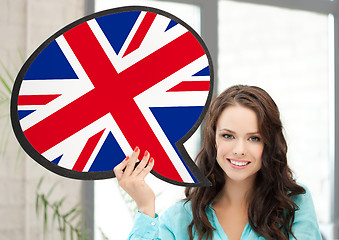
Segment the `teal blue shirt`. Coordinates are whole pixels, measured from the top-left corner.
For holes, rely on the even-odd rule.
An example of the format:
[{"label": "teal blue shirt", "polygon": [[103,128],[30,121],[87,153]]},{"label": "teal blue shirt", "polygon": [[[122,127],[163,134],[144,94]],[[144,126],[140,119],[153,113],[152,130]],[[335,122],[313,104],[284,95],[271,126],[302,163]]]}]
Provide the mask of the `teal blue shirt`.
[{"label": "teal blue shirt", "polygon": [[[152,239],[159,240],[189,240],[187,229],[192,220],[191,202],[186,203],[181,201],[168,208],[160,217],[156,214],[156,218],[152,218],[139,212],[137,212],[133,228],[128,239],[133,240],[148,240]],[[305,186],[303,186],[306,190],[305,194],[298,195],[293,197],[294,202],[298,205],[299,209],[295,213],[295,219],[293,223],[292,230],[298,240],[321,240],[321,237],[312,199],[310,192]],[[216,229],[213,234],[213,240],[228,240],[227,236],[223,230],[219,222],[213,209],[209,206],[206,210],[206,213],[213,227]],[[264,240],[265,238],[257,234],[251,227],[248,222],[242,233],[241,240]],[[194,240],[198,239],[198,236],[194,236]],[[291,235],[290,240],[294,239]]]}]

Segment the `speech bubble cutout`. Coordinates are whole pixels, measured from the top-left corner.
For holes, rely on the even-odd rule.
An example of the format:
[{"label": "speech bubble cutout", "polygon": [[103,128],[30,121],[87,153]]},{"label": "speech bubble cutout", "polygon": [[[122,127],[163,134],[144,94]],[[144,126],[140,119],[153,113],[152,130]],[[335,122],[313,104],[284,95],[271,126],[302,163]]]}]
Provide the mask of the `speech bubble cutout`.
[{"label": "speech bubble cutout", "polygon": [[113,169],[118,164],[138,146],[142,151],[148,150],[156,161],[152,173],[159,178],[173,184],[185,186],[207,186],[211,184],[200,171],[190,157],[183,145],[199,126],[207,110],[211,99],[213,86],[213,71],[211,58],[207,48],[200,36],[188,25],[178,18],[166,12],[149,7],[133,6],[112,9],[96,13],[80,19],[63,28],[45,41],[29,58],[24,64],[15,81],[11,101],[11,119],[14,132],[23,149],[37,162],[52,172],[69,178],[90,180],[114,177]]}]

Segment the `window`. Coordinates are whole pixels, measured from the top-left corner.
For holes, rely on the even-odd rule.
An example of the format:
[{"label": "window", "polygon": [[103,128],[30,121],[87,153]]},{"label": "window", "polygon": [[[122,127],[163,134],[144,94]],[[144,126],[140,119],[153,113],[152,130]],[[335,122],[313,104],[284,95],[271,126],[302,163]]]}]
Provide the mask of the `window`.
[{"label": "window", "polygon": [[322,222],[330,222],[330,151],[333,146],[333,139],[330,139],[330,115],[333,111],[328,102],[333,102],[333,79],[329,79],[329,15],[247,3],[242,3],[224,0],[219,2],[219,65],[219,74],[218,92],[234,84],[246,84],[259,86],[266,90],[276,102],[280,110],[288,146],[288,156],[289,162],[296,175],[297,179],[308,186],[313,194],[314,201],[317,206],[318,219]]},{"label": "window", "polygon": [[[242,84],[255,85],[263,88],[270,94],[279,107],[288,146],[288,160],[298,182],[305,184],[311,191],[318,219],[324,234],[331,221],[332,175],[332,166],[334,159],[334,113],[333,36],[333,17],[328,14],[256,4],[239,1],[220,0],[218,7],[219,25],[218,23],[219,42],[218,62],[219,66],[218,77],[218,93],[234,84]],[[332,239],[330,230],[327,238]]]}]

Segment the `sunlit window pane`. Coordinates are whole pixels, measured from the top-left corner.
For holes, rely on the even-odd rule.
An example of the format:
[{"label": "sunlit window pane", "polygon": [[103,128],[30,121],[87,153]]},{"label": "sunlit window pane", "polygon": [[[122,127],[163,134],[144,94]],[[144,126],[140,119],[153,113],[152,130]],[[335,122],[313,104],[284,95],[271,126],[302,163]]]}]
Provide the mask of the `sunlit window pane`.
[{"label": "sunlit window pane", "polygon": [[330,219],[331,162],[333,157],[333,137],[330,133],[333,129],[332,107],[333,99],[333,80],[329,71],[332,61],[328,52],[333,51],[329,42],[329,19],[327,15],[303,11],[223,0],[219,2],[219,70],[218,75],[219,79],[218,88],[219,92],[234,84],[246,84],[259,86],[267,90],[276,102],[280,110],[288,146],[288,158],[290,165],[294,171],[298,182],[305,184],[311,191],[320,223],[328,223]]}]

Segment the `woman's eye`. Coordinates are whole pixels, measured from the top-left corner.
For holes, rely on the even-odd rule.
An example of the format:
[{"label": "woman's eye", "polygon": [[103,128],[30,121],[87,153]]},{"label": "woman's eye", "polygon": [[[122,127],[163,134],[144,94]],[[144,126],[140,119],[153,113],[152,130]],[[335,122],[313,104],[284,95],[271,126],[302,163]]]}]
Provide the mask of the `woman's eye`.
[{"label": "woman's eye", "polygon": [[227,139],[232,139],[235,137],[229,134],[223,134],[222,136]]},{"label": "woman's eye", "polygon": [[261,139],[259,137],[253,136],[254,137],[250,137],[249,140],[253,142],[259,142]]}]

